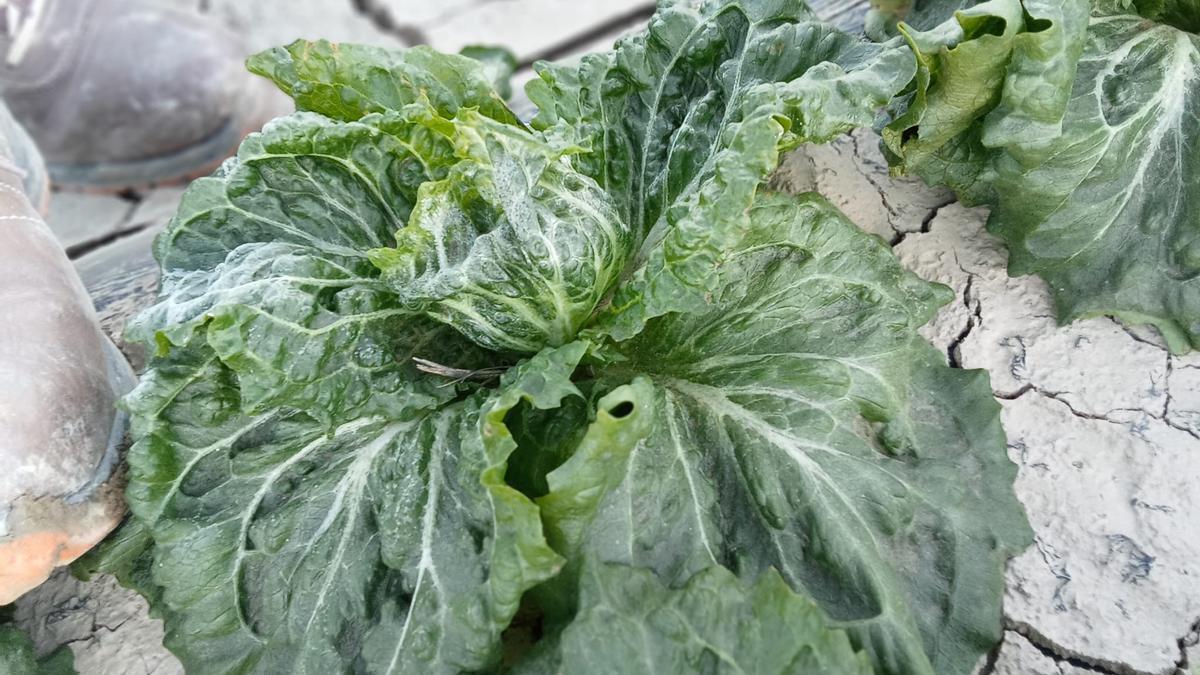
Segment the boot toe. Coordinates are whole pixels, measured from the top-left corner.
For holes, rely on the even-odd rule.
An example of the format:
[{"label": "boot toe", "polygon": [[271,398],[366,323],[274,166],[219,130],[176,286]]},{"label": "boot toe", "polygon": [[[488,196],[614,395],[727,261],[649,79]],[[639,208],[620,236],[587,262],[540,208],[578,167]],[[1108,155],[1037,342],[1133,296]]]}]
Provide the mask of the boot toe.
[{"label": "boot toe", "polygon": [[244,68],[245,51],[236,35],[203,16],[125,0],[95,0],[70,55],[65,55],[61,74],[32,88],[14,88],[4,93],[11,110],[36,140],[55,181],[108,190],[177,181],[204,174],[234,151],[243,133],[260,124],[268,102],[279,98]]},{"label": "boot toe", "polygon": [[100,24],[91,36],[64,107],[90,122],[94,133],[84,133],[73,153],[114,161],[130,161],[164,155],[197,144],[218,133],[235,118],[240,98],[251,76],[244,70],[235,38],[209,21],[185,20],[176,13],[150,8],[114,14],[111,19]]}]

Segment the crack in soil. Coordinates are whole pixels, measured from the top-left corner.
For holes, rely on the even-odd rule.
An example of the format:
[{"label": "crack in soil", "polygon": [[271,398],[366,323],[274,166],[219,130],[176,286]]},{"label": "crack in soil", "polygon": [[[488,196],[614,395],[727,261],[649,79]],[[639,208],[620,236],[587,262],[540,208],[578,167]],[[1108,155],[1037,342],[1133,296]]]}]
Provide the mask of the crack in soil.
[{"label": "crack in soil", "polygon": [[976,326],[982,324],[981,307],[978,302],[972,303],[972,292],[975,276],[968,273],[967,280],[963,290],[962,304],[968,309],[969,314],[966,324],[949,344],[947,348],[947,356],[948,364],[954,368],[962,368],[961,346]]},{"label": "crack in soil", "polygon": [[151,223],[140,223],[128,224],[128,219],[112,231],[100,237],[94,238],[68,247],[64,250],[70,260],[75,260],[117,241],[141,232],[154,224]]},{"label": "crack in soil", "polygon": [[1169,355],[1166,360],[1166,370],[1163,383],[1164,402],[1162,412],[1162,418],[1165,420],[1169,419],[1171,410],[1172,398],[1170,387],[1170,382],[1174,367],[1173,360]]},{"label": "crack in soil", "polygon": [[517,71],[531,68],[537,61],[554,61],[574,54],[580,47],[626,28],[632,24],[649,20],[656,10],[656,3],[647,3],[632,8],[622,13],[595,24],[580,32],[571,34],[563,40],[521,59],[518,64]]},{"label": "crack in soil", "polygon": [[[992,390],[996,398],[1006,400],[1016,400],[1030,392],[1056,401],[1064,405],[1072,415],[1079,418],[1100,421],[1124,427],[1131,425],[1129,420],[1114,419],[1110,414],[1121,412],[1141,414],[1160,422],[1173,429],[1183,432],[1200,441],[1200,432],[1173,420],[1170,415],[1172,402],[1169,379],[1174,367],[1172,359],[1168,358],[1164,389],[1165,401],[1161,412],[1156,412],[1143,408],[1131,408],[1123,407],[1113,408],[1102,413],[1095,413],[1079,410],[1065,397],[1072,392],[1046,390],[1028,381],[1013,391]],[[960,367],[958,348],[973,328],[974,320],[951,342],[949,358],[952,366]],[[964,295],[970,292],[973,277],[969,277]]]},{"label": "crack in soil", "polygon": [[416,26],[398,21],[393,15],[390,8],[378,0],[350,0],[353,10],[365,17],[379,30],[400,40],[407,46],[411,46],[428,43],[428,38],[424,32]]},{"label": "crack in soil", "polygon": [[1071,392],[1060,392],[1043,389],[1032,383],[1026,383],[1013,392],[993,391],[993,395],[998,399],[1009,400],[1016,400],[1031,392],[1063,404],[1073,416],[1086,419],[1106,422],[1124,427],[1129,425],[1129,421],[1110,418],[1109,414],[1116,412],[1138,413],[1159,421],[1171,427],[1184,432],[1200,440],[1200,434],[1189,429],[1173,424],[1159,415],[1143,408],[1114,408],[1102,413],[1094,413],[1078,410],[1065,396]]},{"label": "crack in soil", "polygon": [[1001,650],[1005,642],[1003,638],[987,653],[985,663],[981,666],[975,675],[994,675]]},{"label": "crack in soil", "polygon": [[1120,320],[1113,317],[1109,317],[1116,325],[1132,339],[1137,342],[1151,346],[1162,351],[1167,351],[1166,347],[1162,344],[1145,338],[1135,332],[1135,331]]},{"label": "crack in soil", "polygon": [[[968,323],[964,331],[953,345],[948,347],[953,353],[952,358],[957,367],[961,367],[961,345],[972,331],[983,324],[982,307],[982,298],[973,293],[974,282],[979,275],[965,268],[961,263],[955,251],[954,256],[955,264],[967,277],[967,281],[964,286],[963,297],[963,304],[969,311]],[[928,231],[929,223],[932,222],[933,216],[928,216],[922,223],[923,231]]]},{"label": "crack in soil", "polygon": [[848,134],[852,148],[851,164],[857,173],[875,189],[879,196],[882,204],[889,215],[888,222],[891,229],[898,234],[902,232],[896,228],[893,220],[899,215],[897,210],[891,204],[884,186],[877,182],[877,172],[866,170],[860,164],[860,160],[865,163],[867,159],[860,149],[858,137],[853,133]]},{"label": "crack in soil", "polygon": [[[1016,400],[1031,392],[1041,396],[1058,402],[1064,405],[1072,415],[1079,418],[1106,422],[1126,427],[1127,422],[1112,419],[1102,414],[1090,413],[1076,409],[1064,396],[1071,392],[1060,392],[1045,390],[1032,383],[1027,382],[1016,390],[1011,392],[994,391],[993,394],[996,398],[1006,400]],[[1118,410],[1144,413],[1158,420],[1156,416],[1142,409],[1114,409],[1111,413]]]},{"label": "crack in soil", "polygon": [[1177,641],[1178,646],[1180,651],[1180,655],[1175,664],[1176,672],[1180,675],[1187,675],[1189,669],[1192,664],[1189,662],[1188,653],[1189,648],[1197,646],[1200,642],[1200,617],[1192,625],[1191,630]]},{"label": "crack in soil", "polygon": [[1123,663],[1090,657],[1070,650],[1055,642],[1027,623],[1004,617],[1004,628],[1016,633],[1024,638],[1041,653],[1057,663],[1065,663],[1079,669],[1106,675],[1157,675],[1148,671],[1141,671]]},{"label": "crack in soil", "polygon": [[[929,212],[923,217],[918,230],[912,231],[904,231],[896,229],[895,225],[889,217],[889,225],[896,234],[889,243],[893,248],[907,239],[910,234],[922,234],[931,232],[932,223],[940,213],[942,209],[957,203],[957,199],[951,195],[947,199],[931,208]],[[872,185],[879,187],[872,180]],[[964,269],[963,271],[973,275],[973,274]],[[890,207],[888,212],[891,213]]]},{"label": "crack in soil", "polygon": [[[1168,354],[1166,361],[1166,372],[1163,385],[1164,403],[1160,419],[1170,427],[1184,432],[1200,441],[1200,431],[1194,429],[1187,425],[1175,421],[1171,413],[1174,402],[1171,391],[1171,378],[1176,366],[1174,357]],[[1193,368],[1198,367],[1193,365],[1180,366],[1180,368]],[[1184,413],[1196,413],[1197,411],[1184,409]]]},{"label": "crack in soil", "polygon": [[74,261],[105,247],[117,241],[142,232],[148,228],[161,224],[166,221],[160,220],[154,220],[136,219],[140,207],[146,200],[147,194],[132,190],[125,190],[115,196],[128,203],[127,210],[118,223],[109,231],[100,235],[72,245],[65,248],[65,252],[70,260]]}]

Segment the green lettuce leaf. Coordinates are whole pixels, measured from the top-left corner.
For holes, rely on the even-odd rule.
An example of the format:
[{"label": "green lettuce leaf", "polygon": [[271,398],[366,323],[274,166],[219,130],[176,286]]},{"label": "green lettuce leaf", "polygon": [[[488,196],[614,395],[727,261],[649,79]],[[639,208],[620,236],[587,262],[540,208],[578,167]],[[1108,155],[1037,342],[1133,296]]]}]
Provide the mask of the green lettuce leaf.
[{"label": "green lettuce leaf", "polygon": [[718,674],[791,675],[797,673],[852,675],[870,675],[873,671],[865,654],[855,653],[844,631],[828,629],[826,617],[812,601],[794,593],[773,569],[766,572],[750,587],[723,567],[710,567],[692,577],[680,590],[669,589],[650,571],[615,565],[589,565],[582,586],[584,612],[562,635],[559,650],[559,672],[609,674],[709,673]]},{"label": "green lettuce leaf", "polygon": [[161,608],[162,590],[153,580],[154,555],[153,538],[149,529],[142,521],[128,516],[124,522],[101,543],[87,552],[70,565],[71,575],[82,581],[90,581],[102,574],[112,575],[123,586],[140,594],[147,599],[151,616],[158,616]]},{"label": "green lettuce leaf", "polygon": [[451,121],[438,119],[446,137],[455,139],[459,159],[445,179],[424,183],[410,221],[397,235],[398,247],[372,250],[371,257],[401,301],[458,330],[482,346],[499,351],[533,353],[545,346],[559,346],[572,340],[620,274],[633,248],[632,234],[595,181],[574,171],[562,158],[576,149],[557,140],[501,123],[466,110]]},{"label": "green lettuce leaf", "polygon": [[[954,18],[923,32],[912,30],[904,23],[899,28],[919,60],[911,94],[894,102],[891,121],[882,131],[885,146],[904,170],[919,174],[928,182],[937,183],[961,145],[983,145],[977,134],[967,134],[968,128],[998,103],[1007,64],[1013,52],[1013,41],[1023,27],[1020,0],[993,0],[953,13]],[[962,177],[955,187],[961,193],[970,193],[972,179]],[[986,150],[971,148],[978,153]]]},{"label": "green lettuce leaf", "polygon": [[968,672],[998,638],[1004,561],[1029,543],[1030,532],[1010,484],[1014,475],[985,373],[953,370],[916,332],[950,296],[946,288],[924,282],[902,269],[884,242],[861,232],[819,197],[763,196],[752,210],[753,232],[722,269],[719,289],[706,310],[651,319],[638,337],[611,345],[613,363],[592,369],[603,382],[633,382],[634,409],[652,417],[649,436],[633,448],[626,461],[595,466],[593,484],[613,484],[587,518],[555,507],[558,491],[575,483],[550,474],[551,493],[538,501],[557,548],[569,557],[650,568],[673,589],[716,564],[750,580],[772,568],[794,589],[813,598],[885,674]]},{"label": "green lettuce leaf", "polygon": [[460,54],[483,64],[485,74],[491,82],[493,87],[502,99],[507,100],[512,97],[511,79],[518,66],[517,58],[511,50],[503,47],[483,45],[469,45],[460,50]]},{"label": "green lettuce leaf", "polygon": [[505,414],[520,403],[547,409],[578,392],[567,379],[587,347],[580,342],[538,356],[507,373],[496,390],[430,406],[353,419],[331,429],[302,409],[278,408],[255,416],[242,411],[233,372],[208,348],[183,348],[159,360],[126,402],[137,422],[130,460],[130,508],[153,535],[155,550],[154,582],[162,588],[168,644],[191,672],[329,673],[355,667],[374,673],[450,673],[487,667],[499,659],[499,639],[525,590],[555,573],[563,561],[545,543],[535,505],[503,481],[508,456],[516,446],[504,423]]},{"label": "green lettuce leaf", "polygon": [[36,657],[33,644],[26,635],[14,626],[0,624],[0,673],[7,675],[75,675],[74,658],[70,648],[65,646],[61,647],[42,659]]},{"label": "green lettuce leaf", "polygon": [[1121,11],[1116,3],[1096,3],[1060,137],[1051,143],[1026,142],[1009,147],[996,164],[996,203],[988,229],[1004,239],[1010,250],[1010,273],[1037,273],[1047,281],[1063,321],[1103,314],[1157,327],[1174,352],[1200,347],[1200,156],[1192,150],[1200,138],[1200,122],[1194,112],[1200,93],[1200,36]]},{"label": "green lettuce leaf", "polygon": [[895,29],[906,39],[917,58],[917,74],[906,93],[891,103],[888,123],[882,130],[886,152],[894,168],[919,175],[928,182],[948,184],[969,204],[990,199],[990,158],[1004,145],[1030,139],[1046,140],[1058,136],[1087,23],[1088,0],[992,0],[981,3],[919,2],[907,9],[910,16]]},{"label": "green lettuce leaf", "polygon": [[[1166,24],[1190,33],[1200,33],[1200,7],[1195,0],[1134,0],[1133,4],[1136,8],[1138,14],[1157,22]],[[1128,9],[1130,3],[1119,3],[1111,7]]]},{"label": "green lettuce leaf", "polygon": [[[340,123],[306,112],[278,120],[244,142],[238,155],[213,176],[193,183],[170,227],[156,240],[156,255],[162,268],[162,300],[129,324],[130,338],[157,343],[160,354],[200,337],[238,374],[242,406],[264,410],[277,405],[301,405],[326,422],[403,407],[429,396],[407,378],[413,356],[462,367],[480,366],[481,357],[449,329],[414,316],[389,289],[367,256],[370,249],[395,243],[393,233],[409,219],[421,183],[444,176],[454,153],[447,141],[419,124],[397,115],[374,116],[362,122]],[[396,349],[400,344],[413,348],[410,354]]]},{"label": "green lettuce leaf", "polygon": [[537,65],[540,77],[526,86],[530,99],[540,108],[533,126],[543,128],[565,123],[573,130],[578,143],[592,151],[573,157],[576,168],[600,183],[626,221],[644,240],[635,273],[637,283],[617,289],[612,304],[625,324],[623,335],[635,335],[646,318],[702,306],[726,252],[750,226],[745,214],[764,179],[778,166],[781,152],[807,141],[825,141],[854,127],[870,124],[876,110],[913,77],[913,58],[901,48],[869,45],[818,20],[802,2],[708,2],[698,5],[683,0],[663,3],[645,31],[625,38],[611,52],[588,55],[576,66]]},{"label": "green lettuce leaf", "polygon": [[[994,0],[957,11],[945,2],[917,3],[911,13],[930,24],[940,13],[945,22],[923,31],[899,23],[918,59],[918,74],[909,92],[893,101],[883,134],[892,166],[953,188],[965,202],[993,206],[988,228],[1009,246],[1012,275],[1037,273],[1047,281],[1062,321],[1104,314],[1157,327],[1174,352],[1186,351],[1200,345],[1200,253],[1194,214],[1200,203],[1200,178],[1191,148],[1200,128],[1191,110],[1199,83],[1200,37],[1191,31],[1200,19],[1200,9],[1188,2],[1123,3],[1116,0]],[[972,30],[981,25],[1004,29]]]},{"label": "green lettuce leaf", "polygon": [[299,40],[289,45],[268,50],[251,56],[246,63],[250,70],[271,80],[296,101],[299,110],[316,112],[339,121],[355,121],[369,114],[399,110],[425,96],[441,114],[452,115],[462,108],[476,108],[483,114],[504,123],[519,124],[515,115],[508,109],[496,87],[502,80],[496,67],[468,55],[449,55],[421,46],[399,51],[366,45]]}]

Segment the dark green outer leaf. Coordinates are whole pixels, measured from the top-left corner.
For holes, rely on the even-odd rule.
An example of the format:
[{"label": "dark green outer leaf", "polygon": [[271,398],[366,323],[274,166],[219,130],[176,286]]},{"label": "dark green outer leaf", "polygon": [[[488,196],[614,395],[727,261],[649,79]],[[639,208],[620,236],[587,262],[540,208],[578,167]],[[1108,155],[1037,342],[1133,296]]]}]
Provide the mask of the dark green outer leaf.
[{"label": "dark green outer leaf", "polygon": [[523,591],[555,574],[562,562],[543,540],[537,508],[503,481],[507,457],[516,446],[502,420],[521,400],[536,408],[553,407],[578,392],[567,379],[587,347],[578,343],[540,355],[506,375],[497,392],[439,406],[394,411],[392,416],[363,416],[330,429],[299,409],[278,408],[256,415],[243,414],[232,374],[208,349],[184,347],[157,361],[128,402],[136,421],[129,494],[131,510],[151,530],[155,545],[154,580],[163,590],[168,645],[192,672],[321,673],[357,671],[375,673],[448,673],[485,668],[498,660],[500,632],[509,624]]},{"label": "dark green outer leaf", "polygon": [[90,581],[100,574],[108,574],[116,578],[121,585],[135,591],[147,599],[152,616],[158,616],[162,605],[161,601],[162,589],[153,582],[153,537],[144,523],[130,516],[112,533],[105,540],[72,563],[70,569],[73,576],[82,581]]},{"label": "dark green outer leaf", "polygon": [[63,646],[46,657],[41,659],[36,658],[33,643],[14,626],[0,624],[0,672],[4,675],[75,675],[74,660],[70,647]]},{"label": "dark green outer leaf", "polygon": [[672,588],[716,563],[749,580],[774,567],[793,588],[812,597],[886,673],[965,673],[998,640],[1003,563],[1029,542],[1029,530],[1011,487],[1014,475],[985,373],[951,370],[916,331],[948,297],[946,288],[925,283],[903,270],[883,242],[859,231],[823,200],[762,197],[751,213],[755,233],[730,256],[708,310],[651,319],[641,335],[612,347],[627,360],[598,370],[602,378],[618,384],[640,374],[654,383],[633,405],[654,418],[650,436],[635,448],[617,476],[618,487],[604,496],[594,520],[585,528],[558,528],[547,508],[548,532],[567,532],[573,549],[603,561],[650,568]]},{"label": "dark green outer leaf", "polygon": [[694,576],[680,590],[669,590],[649,570],[594,564],[586,568],[582,586],[584,612],[561,636],[561,672],[620,675],[674,673],[761,675],[870,675],[873,671],[865,654],[854,652],[844,632],[827,628],[825,614],[810,600],[794,593],[773,569],[763,574],[753,586],[748,586],[723,567],[710,567]]},{"label": "dark green outer leaf", "polygon": [[1133,0],[1139,14],[1157,22],[1165,24],[1193,34],[1200,33],[1200,5],[1194,0]]},{"label": "dark green outer leaf", "polygon": [[1103,2],[1093,12],[1087,40],[1064,121],[1062,137],[1051,143],[1026,143],[1011,147],[997,163],[997,202],[988,229],[1003,238],[1010,247],[1011,274],[1037,273],[1047,280],[1063,321],[1105,313],[1157,326],[1175,352],[1200,347],[1200,152],[1200,124],[1195,113],[1200,101],[1200,37],[1126,13]]}]

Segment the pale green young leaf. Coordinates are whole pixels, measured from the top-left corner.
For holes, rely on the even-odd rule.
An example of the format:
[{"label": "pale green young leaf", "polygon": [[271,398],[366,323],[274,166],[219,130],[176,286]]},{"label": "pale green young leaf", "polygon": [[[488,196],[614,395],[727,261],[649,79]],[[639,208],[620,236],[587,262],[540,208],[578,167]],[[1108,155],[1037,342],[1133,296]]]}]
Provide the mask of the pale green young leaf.
[{"label": "pale green young leaf", "polygon": [[520,124],[497,90],[494,69],[469,56],[445,54],[423,46],[400,51],[367,45],[298,40],[284,47],[278,47],[251,56],[246,63],[251,71],[270,79],[295,100],[299,110],[311,111],[342,121],[355,121],[368,114],[400,110],[425,96],[441,114],[452,115],[462,108],[477,108],[482,113],[503,123]]},{"label": "pale green young leaf", "polygon": [[596,182],[572,169],[563,157],[577,149],[557,139],[500,123],[468,110],[449,120],[432,120],[457,147],[457,161],[444,179],[422,185],[410,222],[397,235],[397,247],[372,249],[371,259],[401,301],[456,329],[485,348],[526,354],[571,341],[624,269],[634,245],[633,235]]}]

